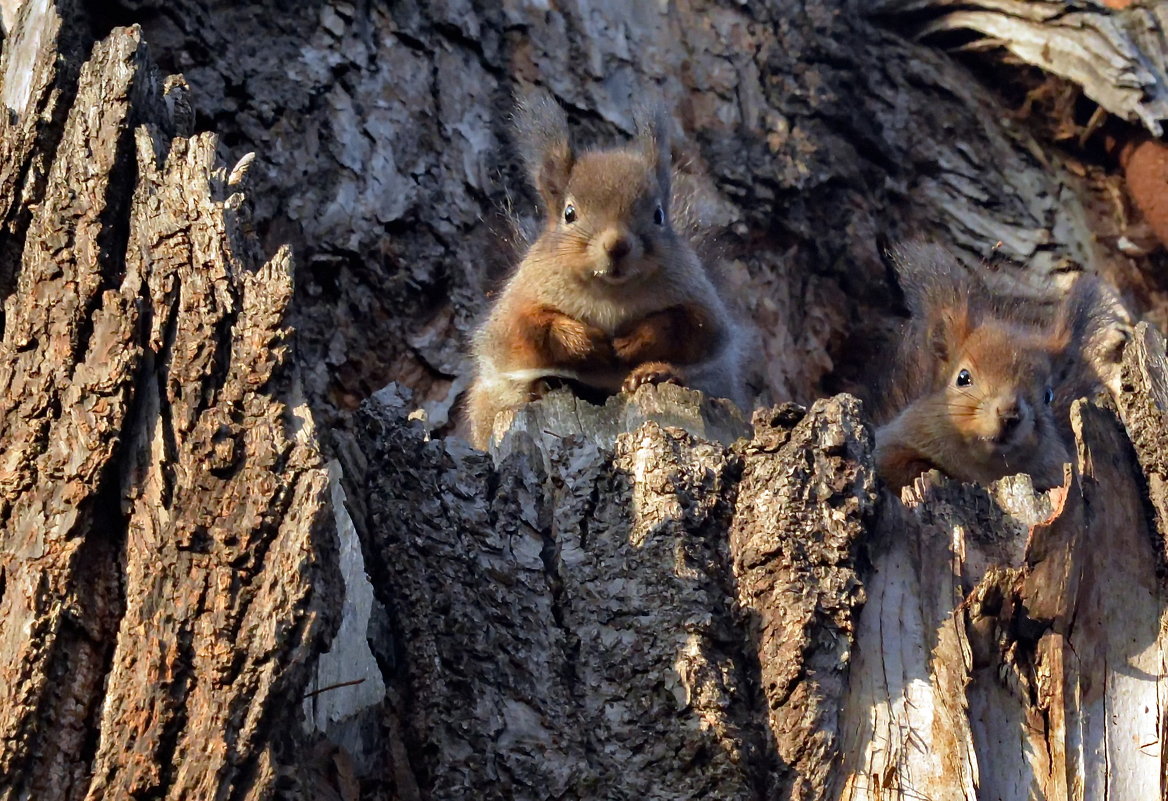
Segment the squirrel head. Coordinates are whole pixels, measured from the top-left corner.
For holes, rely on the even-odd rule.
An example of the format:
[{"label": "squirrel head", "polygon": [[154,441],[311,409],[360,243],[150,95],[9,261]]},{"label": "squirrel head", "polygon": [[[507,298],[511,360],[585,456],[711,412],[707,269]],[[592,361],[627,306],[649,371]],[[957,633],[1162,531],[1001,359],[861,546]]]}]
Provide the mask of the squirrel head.
[{"label": "squirrel head", "polygon": [[1026,469],[1036,448],[1060,447],[1053,405],[1056,398],[1059,367],[1068,342],[1061,330],[1046,332],[1031,330],[992,316],[975,319],[960,311],[957,316],[964,317],[958,325],[949,327],[941,337],[930,340],[941,370],[943,402],[935,412],[946,417],[938,423],[961,441],[968,456],[987,464],[1013,465],[1019,472]]},{"label": "squirrel head", "polygon": [[899,380],[909,388],[897,407],[913,418],[915,444],[936,467],[961,480],[989,480],[1014,472],[1030,472],[1038,484],[1049,486],[1061,480],[1061,465],[1067,456],[1062,437],[1070,402],[1085,392],[1076,374],[1082,370],[1084,344],[1096,337],[1103,321],[1100,284],[1090,277],[1081,277],[1052,314],[1041,310],[1036,304],[994,297],[976,275],[965,270],[951,254],[939,247],[909,242],[892,253],[912,318],[911,330],[902,347],[903,373]]},{"label": "squirrel head", "polygon": [[517,111],[517,128],[529,174],[542,199],[547,219],[528,257],[538,259],[588,285],[599,288],[626,287],[654,275],[663,263],[673,261],[676,249],[684,247],[670,222],[671,158],[667,117],[661,108],[638,115],[636,142],[628,146],[578,153],[572,145],[566,115],[551,97],[540,92],[522,100]]}]

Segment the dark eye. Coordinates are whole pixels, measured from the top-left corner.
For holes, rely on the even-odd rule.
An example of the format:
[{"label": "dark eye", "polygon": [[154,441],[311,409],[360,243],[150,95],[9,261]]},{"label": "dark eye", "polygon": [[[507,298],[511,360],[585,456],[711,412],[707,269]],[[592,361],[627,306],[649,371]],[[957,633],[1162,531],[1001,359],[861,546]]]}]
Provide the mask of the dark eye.
[{"label": "dark eye", "polygon": [[958,374],[956,380],[956,385],[960,387],[968,386],[972,384],[972,376],[968,369],[962,369]]},{"label": "dark eye", "polygon": [[574,205],[569,204],[565,207],[563,215],[565,223],[571,224],[575,222],[577,218],[577,213]]},{"label": "dark eye", "polygon": [[654,212],[654,223],[659,226],[664,225],[665,219],[665,214],[662,206],[658,204]]},{"label": "dark eye", "polygon": [[1044,403],[1048,405],[1052,403],[1054,399],[1054,391],[1050,386],[1045,389],[1043,400],[1044,398]]}]

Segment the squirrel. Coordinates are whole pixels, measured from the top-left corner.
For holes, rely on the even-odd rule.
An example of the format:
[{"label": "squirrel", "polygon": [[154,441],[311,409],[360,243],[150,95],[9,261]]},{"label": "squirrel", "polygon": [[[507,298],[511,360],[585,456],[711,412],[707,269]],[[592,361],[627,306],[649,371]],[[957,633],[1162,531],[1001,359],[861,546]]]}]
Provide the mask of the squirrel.
[{"label": "squirrel", "polygon": [[468,394],[467,412],[472,445],[486,449],[497,413],[542,396],[551,382],[565,382],[580,390],[611,394],[649,383],[678,383],[743,404],[745,392],[740,378],[739,331],[699,257],[671,223],[671,153],[666,116],[661,109],[638,120],[636,142],[626,146],[579,152],[572,147],[566,115],[550,96],[539,92],[519,102],[516,119],[523,160],[545,208],[544,225],[473,338],[472,350],[476,372]]},{"label": "squirrel", "polygon": [[1063,483],[1065,463],[1071,461],[1064,437],[1069,429],[1070,402],[1098,387],[1088,363],[1094,344],[1105,340],[1107,323],[1114,322],[1099,282],[1081,275],[1051,319],[1044,320],[1022,302],[993,298],[979,279],[963,270],[953,255],[939,247],[912,242],[892,254],[912,318],[900,350],[900,368],[882,394],[884,423],[875,430],[877,472],[895,492],[932,467],[959,481],[987,483],[1012,473],[1029,473],[1036,489],[1045,490]]}]

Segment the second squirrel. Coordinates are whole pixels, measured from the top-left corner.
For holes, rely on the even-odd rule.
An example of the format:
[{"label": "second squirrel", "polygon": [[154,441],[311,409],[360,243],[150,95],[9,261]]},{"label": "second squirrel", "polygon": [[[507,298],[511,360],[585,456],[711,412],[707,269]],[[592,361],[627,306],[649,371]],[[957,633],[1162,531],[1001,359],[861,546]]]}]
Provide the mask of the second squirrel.
[{"label": "second squirrel", "polygon": [[745,393],[739,375],[739,333],[695,251],[673,229],[670,218],[671,156],[666,120],[661,114],[639,125],[637,142],[630,146],[578,153],[572,148],[565,114],[549,96],[539,94],[521,102],[516,119],[527,167],[547,213],[544,226],[472,341],[476,375],[469,392],[468,409],[472,445],[487,448],[497,413],[538,397],[550,378],[606,393],[631,390],[644,383],[676,382],[741,403]]},{"label": "second squirrel", "polygon": [[903,247],[895,254],[898,272],[913,319],[901,350],[901,366],[882,397],[885,422],[877,429],[875,457],[879,475],[896,491],[932,467],[959,481],[987,483],[1012,473],[1029,473],[1037,489],[1046,489],[1063,483],[1063,465],[1071,459],[1060,431],[1070,400],[1084,393],[1082,351],[1099,319],[1098,287],[1091,278],[1081,277],[1052,319],[1044,322],[1025,312],[1022,306],[992,299],[980,281],[964,271],[951,254],[939,247],[915,244]]}]

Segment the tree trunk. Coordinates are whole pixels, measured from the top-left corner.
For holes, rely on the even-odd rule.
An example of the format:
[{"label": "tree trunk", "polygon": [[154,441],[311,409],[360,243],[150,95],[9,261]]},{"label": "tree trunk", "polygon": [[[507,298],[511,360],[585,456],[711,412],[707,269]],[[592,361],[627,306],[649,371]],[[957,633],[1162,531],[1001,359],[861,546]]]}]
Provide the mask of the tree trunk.
[{"label": "tree trunk", "polygon": [[[5,19],[0,95],[0,294],[0,799],[162,798],[485,799],[1163,798],[1168,367],[1162,335],[1141,323],[1128,342],[1110,401],[1074,405],[1075,459],[1064,487],[1036,495],[1025,476],[975,488],[928,475],[894,499],[875,479],[863,403],[876,357],[894,341],[900,309],[880,248],[908,235],[934,235],[972,261],[995,245],[1014,261],[987,274],[995,290],[1041,298],[1080,271],[1104,275],[1152,322],[1167,320],[1158,229],[1122,141],[1163,143],[1165,63],[1154,36],[1160,8],[998,3],[882,2],[867,15],[846,3],[484,4],[479,2],[247,4],[27,0]],[[561,392],[519,410],[495,453],[475,452],[452,431],[469,373],[464,338],[512,259],[507,203],[529,219],[533,205],[511,152],[506,111],[513,91],[537,82],[564,101],[585,138],[608,142],[631,131],[631,99],[654,94],[668,100],[712,244],[706,251],[755,329],[754,417],[679,387],[644,388],[598,408]],[[1055,41],[1045,84],[1005,61],[940,53],[955,29],[980,31],[1033,61],[1035,30]],[[1070,57],[1077,47],[1108,54],[1107,68]],[[997,94],[973,76],[998,77]]]},{"label": "tree trunk", "polygon": [[[67,93],[56,86],[70,75],[34,49],[22,50],[18,38],[28,30],[57,31],[77,23],[49,5],[29,3],[3,63],[4,87],[33,78],[25,105],[10,112],[9,174],[25,178],[7,182],[8,246],[23,245],[14,291],[7,300],[0,360],[0,522],[3,534],[0,552],[0,798],[272,798],[286,761],[276,756],[281,730],[298,724],[287,702],[302,693],[334,607],[335,546],[326,509],[327,478],[304,411],[294,409],[285,310],[292,291],[291,255],[284,249],[265,264],[248,241],[245,209],[232,177],[216,160],[213,136],[175,137],[173,107],[186,102],[177,83],[166,92],[136,29],[119,29],[97,45]],[[74,97],[59,129],[18,138],[47,120],[39,114],[62,94]]]}]

